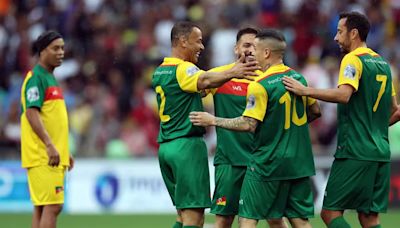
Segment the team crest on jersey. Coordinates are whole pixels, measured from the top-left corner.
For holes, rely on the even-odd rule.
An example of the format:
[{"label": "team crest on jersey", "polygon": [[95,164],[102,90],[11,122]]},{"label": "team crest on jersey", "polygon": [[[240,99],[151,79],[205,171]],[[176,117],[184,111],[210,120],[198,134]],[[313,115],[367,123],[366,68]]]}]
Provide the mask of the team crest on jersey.
[{"label": "team crest on jersey", "polygon": [[343,73],[345,77],[350,79],[354,79],[356,74],[356,68],[353,66],[355,65],[349,64],[345,67],[344,72],[345,73]]},{"label": "team crest on jersey", "polygon": [[188,76],[192,76],[197,72],[199,71],[199,68],[195,66],[191,66],[186,69],[186,73]]},{"label": "team crest on jersey", "polygon": [[30,102],[34,102],[38,100],[39,100],[40,97],[38,87],[34,86],[36,87],[32,87],[27,90],[27,100]]},{"label": "team crest on jersey", "polygon": [[246,109],[251,109],[255,107],[255,96],[252,94],[250,94],[247,99],[247,102]]},{"label": "team crest on jersey", "polygon": [[226,197],[225,196],[218,198],[216,201],[216,205],[222,206],[226,206]]}]

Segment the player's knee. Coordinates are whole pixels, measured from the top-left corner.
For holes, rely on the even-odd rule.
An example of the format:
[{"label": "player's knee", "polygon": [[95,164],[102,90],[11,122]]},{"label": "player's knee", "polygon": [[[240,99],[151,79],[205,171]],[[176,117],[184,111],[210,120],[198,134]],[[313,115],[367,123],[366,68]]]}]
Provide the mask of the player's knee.
[{"label": "player's knee", "polygon": [[322,219],[326,225],[329,225],[334,218],[335,220],[335,218],[343,215],[343,212],[341,211],[334,211],[322,209],[321,213],[320,215]]},{"label": "player's knee", "polygon": [[217,215],[216,218],[216,226],[214,227],[219,228],[231,227],[232,224],[234,219],[234,216],[227,216]]},{"label": "player's knee", "polygon": [[48,210],[51,214],[58,215],[60,212],[61,214],[61,212],[63,208],[63,204],[56,204],[52,205],[48,205],[46,206],[46,210]]},{"label": "player's knee", "polygon": [[267,221],[269,225],[269,227],[278,228],[286,228],[288,227],[286,223],[283,218],[279,218],[281,219],[268,219]]},{"label": "player's knee", "polygon": [[371,213],[367,214],[363,213],[358,213],[358,216],[360,224],[363,227],[370,228],[368,227],[373,227],[379,224],[379,217],[378,213]]}]

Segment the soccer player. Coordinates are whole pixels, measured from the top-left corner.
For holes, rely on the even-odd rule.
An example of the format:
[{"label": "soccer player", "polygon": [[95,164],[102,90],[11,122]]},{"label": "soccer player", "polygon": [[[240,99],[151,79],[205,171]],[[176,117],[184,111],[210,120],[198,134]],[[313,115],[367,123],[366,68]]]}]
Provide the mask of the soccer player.
[{"label": "soccer player", "polygon": [[66,107],[61,89],[53,74],[54,69],[61,65],[64,55],[64,41],[60,34],[54,31],[47,31],[40,35],[34,43],[33,46],[34,53],[38,54],[39,58],[38,62],[32,71],[28,72],[21,89],[21,105],[22,109],[21,122],[21,149],[22,167],[27,168],[28,181],[31,199],[34,205],[34,209],[32,223],[32,228],[52,228],[56,227],[57,216],[61,212],[64,201],[64,175],[67,168],[72,169],[73,165],[73,160],[69,153],[68,142],[68,119]]},{"label": "soccer player", "polygon": [[[305,96],[296,96],[286,91],[281,81],[284,76],[293,77],[306,84],[304,77],[292,69],[283,64],[283,57],[286,46],[285,39],[281,33],[275,30],[267,29],[257,34],[255,41],[255,57],[262,69],[262,76],[254,82],[250,83],[247,89],[247,104],[242,116],[235,118],[226,118],[216,117],[205,112],[191,112],[189,117],[194,126],[215,126],[236,131],[255,132],[254,139],[255,148],[251,155],[251,159],[244,178],[240,196],[239,207],[240,227],[256,227],[259,219],[279,219],[286,216],[294,227],[311,227],[307,219],[314,215],[313,198],[310,177],[315,174],[312,150],[307,123],[320,116],[319,106],[314,99],[309,99]],[[278,224],[273,227],[281,227],[285,224]]]},{"label": "soccer player", "polygon": [[325,101],[338,103],[338,143],[326,190],[321,216],[326,225],[330,228],[343,228],[350,227],[343,217],[344,210],[349,209],[357,210],[360,223],[365,228],[380,227],[379,213],[386,211],[388,204],[390,173],[390,152],[388,138],[388,126],[399,120],[396,112],[398,108],[392,84],[392,78],[389,64],[380,56],[365,45],[370,26],[367,18],[361,14],[356,12],[340,13],[335,40],[339,45],[342,52],[347,54],[342,58],[339,75],[338,87],[333,89],[317,89],[305,87],[296,81],[288,78],[283,79],[287,89],[299,95],[304,95]]},{"label": "soccer player", "polygon": [[[250,160],[250,155],[254,148],[253,134],[249,132],[236,132],[217,127],[216,131],[217,137],[217,147],[214,159],[215,171],[215,188],[210,212],[216,215],[215,228],[229,228],[232,224],[236,214],[238,214],[240,191],[247,167]],[[233,79],[218,88],[211,90],[214,100],[215,115],[226,118],[240,116],[246,108],[246,97],[248,84],[252,81],[244,79]],[[254,59],[254,40],[258,31],[259,30],[249,27],[238,30],[234,52],[238,59],[241,56],[246,56],[246,59],[250,60]],[[217,72],[223,71],[232,68],[235,63],[225,65],[211,69],[210,71]],[[270,226],[277,223],[283,223],[283,218],[276,220],[268,220]]]},{"label": "soccer player", "polygon": [[193,126],[188,117],[191,111],[203,111],[200,91],[220,86],[234,77],[250,79],[257,75],[253,72],[259,69],[256,62],[244,63],[244,55],[231,69],[221,72],[206,72],[199,69],[196,65],[200,52],[204,49],[201,30],[198,26],[190,22],[178,22],[173,27],[171,33],[172,52],[170,57],[166,57],[161,65],[154,71],[152,85],[156,92],[160,119],[161,120],[158,141],[160,145],[158,156],[162,175],[166,186],[178,213],[177,222],[173,227],[202,227],[204,220],[204,209],[211,206],[207,149],[202,137],[205,132],[203,127]]}]

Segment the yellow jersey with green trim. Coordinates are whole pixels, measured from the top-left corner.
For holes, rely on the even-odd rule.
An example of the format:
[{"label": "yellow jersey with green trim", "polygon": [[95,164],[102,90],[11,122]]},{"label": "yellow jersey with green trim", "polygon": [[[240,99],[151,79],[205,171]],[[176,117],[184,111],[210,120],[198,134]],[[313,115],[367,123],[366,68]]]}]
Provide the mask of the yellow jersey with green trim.
[{"label": "yellow jersey with green trim", "polygon": [[297,96],[292,93],[288,92],[282,82],[284,76],[290,77],[299,81],[304,85],[308,85],[303,76],[287,66],[281,64],[270,67],[257,81],[250,83],[247,92],[247,103],[246,108],[242,115],[248,117],[258,120],[259,122],[255,132],[255,148],[251,156],[251,160],[249,166],[249,176],[258,180],[266,181],[294,179],[315,175],[315,171],[307,118],[307,107],[315,103],[315,99],[304,96]]},{"label": "yellow jersey with green trim", "polygon": [[158,138],[158,142],[160,143],[183,137],[188,137],[203,136],[206,128],[195,126],[189,121],[189,113],[193,111],[204,111],[203,107],[201,97],[197,87],[197,82],[199,77],[204,71],[200,70],[197,66],[190,62],[184,61],[178,58],[166,57],[161,65],[156,68],[153,74],[152,81],[152,86],[157,94],[158,109],[160,120],[160,128]]},{"label": "yellow jersey with green trim", "polygon": [[390,161],[390,151],[388,137],[389,117],[390,119],[392,104],[392,98],[395,94],[391,73],[390,66],[384,59],[371,49],[364,47],[360,47],[345,55],[341,63],[338,82],[338,86],[343,85],[349,85],[354,88],[354,92],[347,104],[338,104],[338,138],[337,149],[335,155],[336,158],[347,158],[370,161]]},{"label": "yellow jersey with green trim", "polygon": [[32,71],[28,72],[22,86],[21,93],[21,153],[22,167],[26,168],[44,165],[48,165],[48,158],[46,146],[33,130],[26,116],[26,110],[29,108],[37,108],[40,114],[40,118],[52,142],[59,153],[60,157],[60,166],[69,166],[69,160],[68,135],[69,135],[67,111],[63,96],[62,90],[54,76],[41,66],[37,64]]}]

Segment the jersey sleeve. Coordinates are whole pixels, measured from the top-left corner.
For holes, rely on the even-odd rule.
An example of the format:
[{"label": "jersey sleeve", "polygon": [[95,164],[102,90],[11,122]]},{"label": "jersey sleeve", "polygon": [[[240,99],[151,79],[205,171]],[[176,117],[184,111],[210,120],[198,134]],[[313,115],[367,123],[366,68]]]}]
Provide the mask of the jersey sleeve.
[{"label": "jersey sleeve", "polygon": [[396,96],[396,93],[393,81],[392,82],[392,96]]},{"label": "jersey sleeve", "polygon": [[360,59],[354,55],[347,54],[343,59],[341,63],[338,81],[338,86],[342,85],[347,84],[353,87],[356,91],[358,90],[359,82],[362,72],[362,63]]},{"label": "jersey sleeve", "polygon": [[307,106],[310,106],[314,104],[315,102],[316,104],[316,99],[315,99],[311,97],[307,97]]},{"label": "jersey sleeve", "polygon": [[253,118],[258,120],[262,122],[264,119],[266,113],[268,100],[268,96],[267,92],[264,87],[260,84],[256,82],[253,82],[249,84],[247,92],[247,101],[246,108],[242,116],[245,116]]},{"label": "jersey sleeve", "polygon": [[42,106],[44,101],[45,91],[44,87],[39,77],[37,76],[31,76],[26,83],[25,90],[24,94],[26,103],[26,108],[36,107],[40,109]]},{"label": "jersey sleeve", "polygon": [[190,93],[198,92],[197,83],[199,77],[204,71],[199,69],[197,66],[189,62],[184,62],[180,64],[179,64],[177,68],[177,72],[176,75],[178,83],[181,89],[186,92],[192,92]]}]

